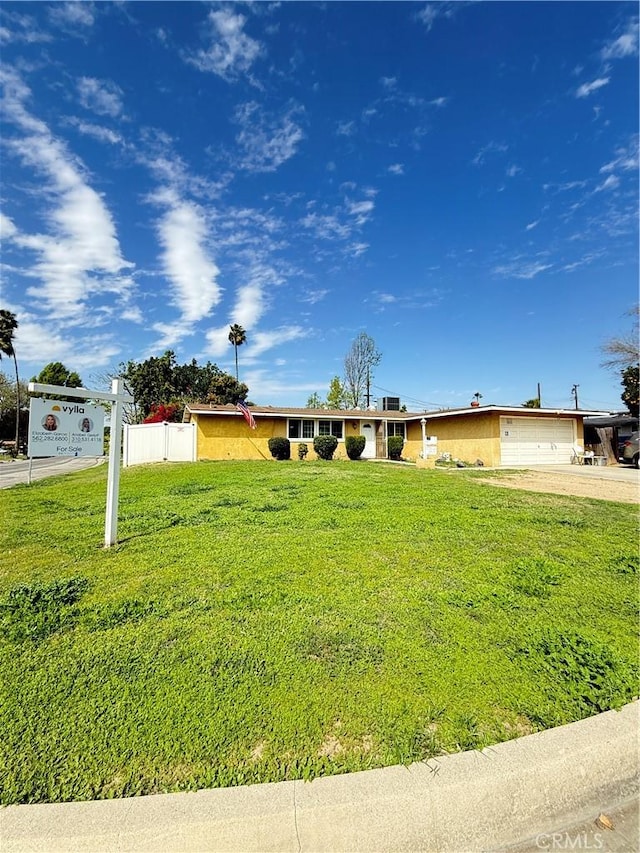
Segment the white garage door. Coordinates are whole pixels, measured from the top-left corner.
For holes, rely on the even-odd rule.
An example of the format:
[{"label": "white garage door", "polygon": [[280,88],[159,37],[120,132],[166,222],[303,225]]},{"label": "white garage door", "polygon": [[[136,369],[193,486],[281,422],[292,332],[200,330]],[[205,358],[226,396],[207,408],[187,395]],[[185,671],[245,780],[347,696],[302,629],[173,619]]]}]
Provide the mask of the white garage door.
[{"label": "white garage door", "polygon": [[515,418],[501,417],[501,465],[512,465],[564,464],[570,462],[575,436],[575,419],[543,418]]}]

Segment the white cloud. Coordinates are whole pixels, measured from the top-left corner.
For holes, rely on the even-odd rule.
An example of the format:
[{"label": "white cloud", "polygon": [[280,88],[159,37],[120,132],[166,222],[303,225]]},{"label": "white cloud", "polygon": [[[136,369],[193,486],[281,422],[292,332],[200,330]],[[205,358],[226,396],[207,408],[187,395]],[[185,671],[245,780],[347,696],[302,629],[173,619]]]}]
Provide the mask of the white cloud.
[{"label": "white cloud", "polygon": [[242,128],[235,139],[242,151],[239,167],[252,172],[271,172],[295,155],[298,145],[304,137],[302,129],[294,120],[295,115],[300,112],[300,108],[295,106],[281,117],[267,116],[256,102],[248,102],[236,108],[235,121]]},{"label": "white cloud", "polygon": [[262,52],[262,45],[243,31],[247,19],[242,14],[235,14],[229,7],[209,12],[208,20],[210,24],[211,44],[207,50],[200,50],[194,55],[188,56],[188,61],[204,72],[211,72],[230,82],[248,72],[254,62]]},{"label": "white cloud", "polygon": [[521,172],[522,172],[522,168],[512,163],[506,170],[506,175],[509,177],[514,177]]},{"label": "white cloud", "polygon": [[491,141],[489,143],[481,148],[471,162],[475,165],[481,165],[485,163],[487,155],[492,154],[500,154],[508,151],[508,146],[506,143]]},{"label": "white cloud", "polygon": [[57,326],[49,320],[41,322],[21,310],[19,327],[16,333],[16,349],[25,363],[44,364],[54,361],[59,361],[71,365],[78,371],[110,365],[120,353],[120,349],[110,334],[70,335],[66,333],[64,325]]},{"label": "white cloud", "polygon": [[107,80],[100,80],[89,77],[82,77],[77,81],[77,86],[80,102],[84,108],[100,115],[105,115],[114,118],[118,117],[122,111],[122,91],[114,82]]},{"label": "white cloud", "polygon": [[449,99],[450,98],[442,96],[428,101],[429,105],[434,106],[440,108],[444,106],[448,103]]},{"label": "white cloud", "polygon": [[248,330],[253,328],[257,323],[263,314],[265,306],[265,298],[262,281],[254,281],[253,283],[243,286],[238,289],[238,294],[236,303],[232,313],[231,322],[239,324]]},{"label": "white cloud", "polygon": [[74,127],[82,134],[96,139],[99,141],[115,145],[123,143],[123,138],[117,133],[108,128],[92,123],[82,121],[81,119],[74,117],[68,118],[68,124]]},{"label": "white cloud", "polygon": [[246,357],[253,359],[267,351],[276,347],[295,340],[305,338],[308,334],[308,330],[300,326],[286,326],[267,331],[254,332],[251,336],[247,338],[247,350]]},{"label": "white cloud", "polygon": [[0,44],[19,43],[33,44],[38,43],[46,43],[53,40],[52,35],[39,30],[36,21],[32,16],[9,11],[5,9],[3,15],[4,23],[10,25],[0,27]]},{"label": "white cloud", "polygon": [[626,30],[616,39],[608,43],[602,50],[601,55],[604,60],[617,59],[638,55],[638,44],[639,24],[637,19],[633,19],[628,22]]},{"label": "white cloud", "polygon": [[357,202],[347,202],[347,209],[349,214],[355,217],[356,224],[360,226],[364,224],[369,220],[370,216],[374,209],[375,205],[372,200],[364,200]]},{"label": "white cloud", "polygon": [[616,175],[611,174],[598,186],[597,186],[595,191],[597,192],[614,189],[618,187],[620,183],[620,178]]},{"label": "white cloud", "polygon": [[553,264],[547,264],[540,261],[528,260],[518,258],[513,261],[505,265],[496,266],[493,270],[494,274],[502,276],[506,278],[513,278],[529,280],[547,270],[552,268]]},{"label": "white cloud", "polygon": [[355,123],[352,119],[351,121],[347,121],[338,123],[336,130],[336,134],[340,136],[344,136],[349,137],[354,135],[356,131],[356,127]]},{"label": "white cloud", "polygon": [[388,167],[388,173],[395,175],[404,175],[404,164],[396,163]]},{"label": "white cloud", "polygon": [[454,7],[452,3],[448,2],[439,2],[437,3],[430,3],[417,13],[416,17],[424,24],[428,31],[431,30],[436,20],[441,17],[449,19],[454,15]]},{"label": "white cloud", "polygon": [[95,9],[93,3],[89,2],[77,2],[77,0],[70,0],[69,2],[57,3],[51,5],[48,10],[49,18],[53,24],[67,31],[73,30],[77,31],[82,28],[92,27],[95,19]]},{"label": "white cloud", "polygon": [[158,224],[159,239],[163,247],[162,259],[165,272],[174,288],[173,304],[180,310],[182,320],[186,323],[194,323],[207,316],[220,299],[221,293],[217,280],[219,272],[218,268],[208,255],[205,247],[206,235],[206,227],[202,213],[195,204],[177,199]]},{"label": "white cloud", "polygon": [[616,169],[620,169],[624,171],[629,171],[638,169],[639,163],[639,139],[637,135],[631,138],[630,144],[626,147],[621,147],[615,150],[616,157],[613,160],[601,167],[600,172],[603,173],[610,172]]},{"label": "white cloud", "polygon": [[589,83],[582,84],[576,91],[575,95],[579,98],[583,98],[587,97],[599,89],[607,85],[610,81],[609,76],[604,78],[599,78]]},{"label": "white cloud", "polygon": [[528,231],[534,229],[539,224],[540,220],[536,220],[526,225],[526,230]]},{"label": "white cloud", "polygon": [[13,238],[18,245],[34,253],[38,259],[27,274],[38,280],[39,284],[28,289],[28,294],[42,300],[42,309],[48,311],[51,317],[75,317],[77,323],[88,322],[88,316],[82,313],[89,298],[108,293],[115,294],[121,299],[127,299],[133,284],[129,276],[121,273],[135,266],[123,260],[112,217],[103,198],[88,184],[80,163],[68,151],[65,145],[51,134],[45,124],[31,116],[24,107],[24,101],[31,93],[13,71],[5,70],[0,77],[4,85],[4,104],[6,118],[23,134],[9,141],[6,147],[27,166],[42,178],[42,206],[47,218],[47,234],[26,234],[17,228]]}]

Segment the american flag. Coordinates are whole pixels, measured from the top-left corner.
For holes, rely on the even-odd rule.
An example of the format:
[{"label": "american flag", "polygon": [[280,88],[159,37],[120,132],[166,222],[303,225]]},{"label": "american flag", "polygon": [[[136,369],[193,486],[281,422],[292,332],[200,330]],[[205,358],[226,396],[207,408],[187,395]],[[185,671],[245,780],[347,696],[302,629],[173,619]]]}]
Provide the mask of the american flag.
[{"label": "american flag", "polygon": [[236,405],[239,410],[242,414],[251,429],[256,429],[257,426],[254,418],[251,412],[247,406],[243,401],[239,401]]}]

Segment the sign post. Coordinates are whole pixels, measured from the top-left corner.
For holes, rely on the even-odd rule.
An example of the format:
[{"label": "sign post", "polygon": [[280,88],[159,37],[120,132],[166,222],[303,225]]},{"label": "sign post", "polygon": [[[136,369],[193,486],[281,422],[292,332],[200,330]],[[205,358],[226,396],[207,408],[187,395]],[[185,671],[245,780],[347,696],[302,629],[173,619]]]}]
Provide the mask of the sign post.
[{"label": "sign post", "polygon": [[[99,419],[98,408],[88,404],[70,405],[58,400],[31,400],[32,410],[37,415],[30,418],[29,437],[29,456],[35,455],[56,456],[102,455],[103,420]],[[28,387],[29,391],[82,399],[103,400],[112,403],[110,441],[107,480],[107,496],[105,526],[105,547],[108,548],[117,543],[118,503],[123,405],[127,402],[133,402],[133,398],[124,391],[124,381],[120,378],[112,380],[111,393],[79,388],[71,388],[31,382]],[[96,453],[99,436],[100,453]],[[46,412],[40,417],[40,408]]]}]

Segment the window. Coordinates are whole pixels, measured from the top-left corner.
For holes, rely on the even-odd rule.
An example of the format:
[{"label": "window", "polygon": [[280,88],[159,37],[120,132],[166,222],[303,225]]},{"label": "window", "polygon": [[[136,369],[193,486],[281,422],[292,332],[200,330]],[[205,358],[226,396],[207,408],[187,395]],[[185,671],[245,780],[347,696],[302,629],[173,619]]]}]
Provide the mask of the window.
[{"label": "window", "polygon": [[343,436],[343,421],[338,421],[320,420],[318,423],[318,435],[332,435],[341,440]]},{"label": "window", "polygon": [[405,422],[397,422],[391,421],[387,423],[387,436],[401,436],[404,440],[405,436]]},{"label": "window", "polygon": [[343,437],[344,425],[344,421],[328,420],[321,420],[317,421],[304,419],[289,419],[288,424],[288,435],[289,439],[299,440],[312,439],[317,435],[332,435],[341,440]]}]

